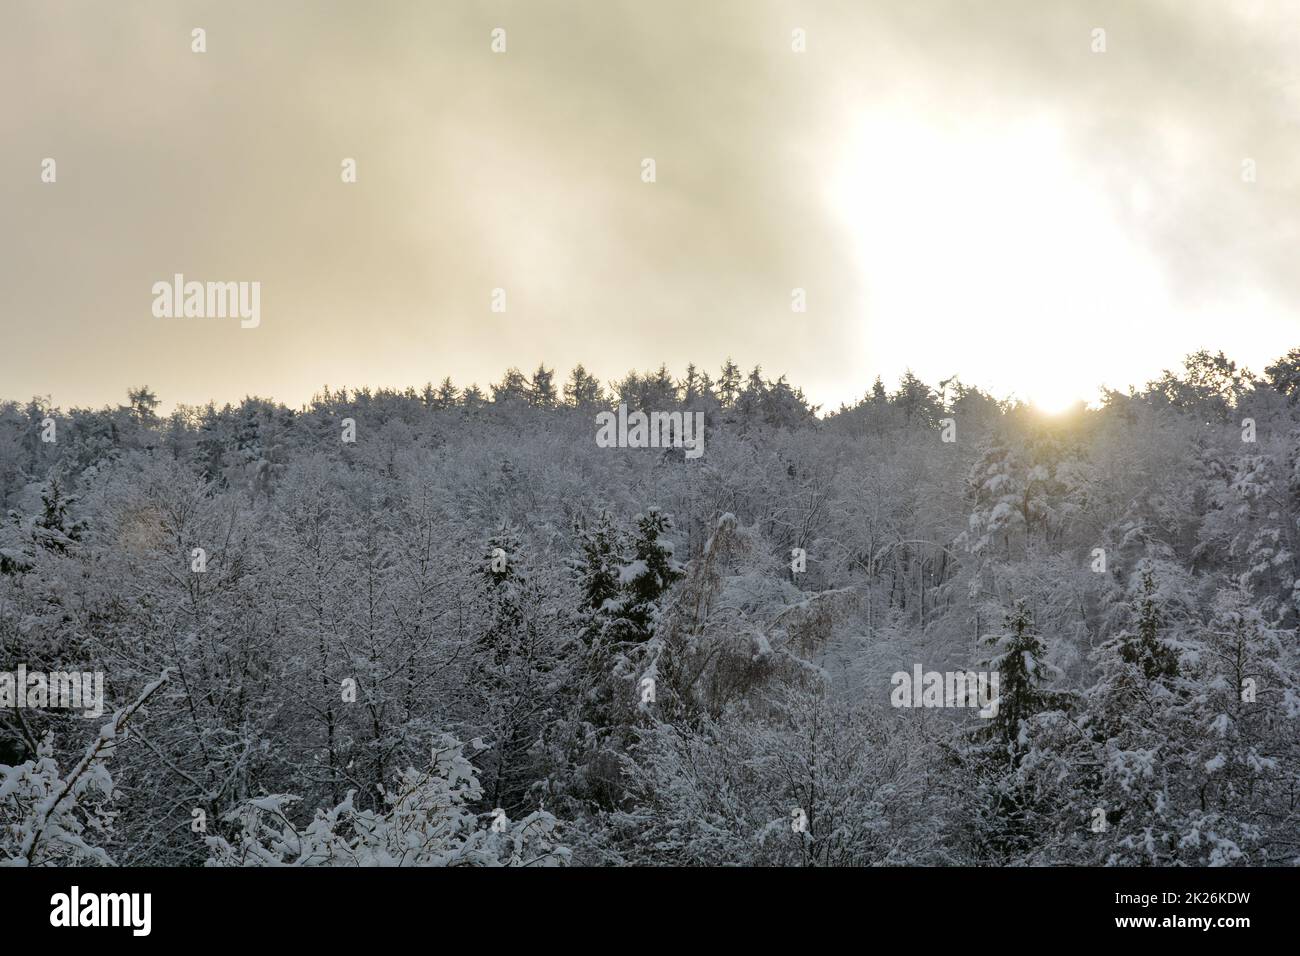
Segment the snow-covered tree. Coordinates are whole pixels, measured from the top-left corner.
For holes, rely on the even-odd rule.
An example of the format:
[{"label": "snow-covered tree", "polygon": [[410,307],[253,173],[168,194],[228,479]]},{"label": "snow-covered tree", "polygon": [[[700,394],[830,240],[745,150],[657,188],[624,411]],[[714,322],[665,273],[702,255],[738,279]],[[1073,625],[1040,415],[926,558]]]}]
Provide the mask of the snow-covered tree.
[{"label": "snow-covered tree", "polygon": [[434,750],[428,769],[407,768],[383,794],[384,807],[374,810],[358,810],[352,792],[336,807],[317,809],[307,821],[297,826],[289,819],[298,796],[270,795],[249,800],[225,815],[235,832],[229,839],[217,834],[206,838],[212,866],[357,866],[369,867],[472,866],[554,866],[567,864],[571,852],[558,841],[555,817],[539,810],[512,822],[499,808],[488,814],[477,814],[470,808],[484,796],[474,768],[459,742],[445,734]]}]

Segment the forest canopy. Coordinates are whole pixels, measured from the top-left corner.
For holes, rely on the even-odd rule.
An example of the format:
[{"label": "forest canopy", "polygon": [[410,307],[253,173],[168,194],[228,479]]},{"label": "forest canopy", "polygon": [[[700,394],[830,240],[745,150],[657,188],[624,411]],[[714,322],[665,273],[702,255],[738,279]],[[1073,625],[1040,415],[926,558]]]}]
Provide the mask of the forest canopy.
[{"label": "forest canopy", "polygon": [[[61,410],[42,398],[0,403],[0,672],[102,672],[108,717],[0,705],[0,862],[146,865],[927,864],[1300,864],[1300,348],[1255,375],[1219,354],[1198,353],[1144,386],[1053,416],[949,379],[932,387],[908,372],[892,390],[878,379],[859,402],[830,411],[811,406],[798,386],[726,363],[715,377],[691,365],[679,379],[663,367],[604,384],[579,365],[562,384],[551,369],[509,370],[486,390],[445,380],[403,390],[327,388],[298,410],[259,397],[160,413],[160,397],[140,386],[119,407]],[[704,414],[705,453],[598,445],[596,417],[617,408]],[[994,712],[891,704],[892,674],[997,673]]]}]

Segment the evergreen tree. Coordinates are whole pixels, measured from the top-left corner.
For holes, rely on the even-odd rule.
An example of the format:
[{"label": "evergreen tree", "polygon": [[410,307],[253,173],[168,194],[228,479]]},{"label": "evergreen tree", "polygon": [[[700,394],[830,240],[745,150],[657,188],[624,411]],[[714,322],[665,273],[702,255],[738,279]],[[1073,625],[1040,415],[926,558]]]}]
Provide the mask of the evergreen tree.
[{"label": "evergreen tree", "polygon": [[528,381],[520,370],[513,367],[507,370],[501,382],[491,385],[493,404],[499,406],[522,405],[528,404],[530,400],[530,389]]},{"label": "evergreen tree", "polygon": [[457,403],[459,393],[450,376],[446,376],[438,388],[435,395],[434,407],[440,409],[448,409],[454,407]]},{"label": "evergreen tree", "polygon": [[620,573],[623,562],[622,534],[608,510],[602,510],[594,527],[580,529],[580,557],[574,564],[582,591],[585,612],[595,617],[605,613],[609,604],[616,601],[620,590]]},{"label": "evergreen tree", "polygon": [[735,400],[734,406],[741,420],[748,423],[762,421],[767,393],[767,387],[762,377],[760,368],[756,366],[749,374],[744,388]]},{"label": "evergreen tree", "polygon": [[637,516],[632,548],[634,558],[622,568],[620,576],[621,594],[616,617],[610,628],[619,642],[643,643],[652,637],[658,624],[661,599],[672,585],[684,575],[681,567],[673,558],[673,544],[663,537],[671,527],[671,517],[652,507],[646,514]]},{"label": "evergreen tree", "polygon": [[1019,747],[1021,723],[1043,709],[1048,699],[1043,689],[1045,646],[1034,630],[1032,618],[1023,601],[1017,601],[1011,612],[1006,615],[1003,632],[986,637],[984,641],[992,650],[982,666],[999,674],[999,691],[996,713],[989,722],[989,731],[1014,750]]},{"label": "evergreen tree", "polygon": [[892,397],[892,403],[903,412],[905,422],[911,425],[914,421],[929,426],[938,421],[940,410],[934,392],[909,369],[905,373],[896,392]]},{"label": "evergreen tree", "polygon": [[643,392],[640,398],[641,408],[651,410],[667,410],[676,406],[679,401],[678,387],[665,365],[661,365],[652,377],[648,375],[643,378]]},{"label": "evergreen tree", "polygon": [[157,421],[156,410],[160,403],[156,395],[146,386],[128,390],[128,407],[136,423],[143,426],[154,425]]},{"label": "evergreen tree", "polygon": [[539,365],[533,376],[528,388],[529,403],[536,407],[548,409],[556,407],[557,402],[557,393],[554,381],[554,371],[546,369],[544,365]]},{"label": "evergreen tree", "polygon": [[604,390],[599,381],[587,372],[582,364],[578,364],[572,371],[568,382],[564,388],[565,403],[572,407],[585,409],[606,404]]},{"label": "evergreen tree", "polygon": [[700,375],[694,363],[690,363],[687,368],[685,377],[680,384],[684,404],[689,407],[700,398],[702,393]]},{"label": "evergreen tree", "polygon": [[41,493],[42,503],[42,513],[33,521],[32,538],[45,549],[65,554],[71,544],[80,540],[84,529],[83,523],[69,516],[68,510],[77,500],[75,496],[70,496],[65,493],[61,482],[57,476],[51,476]]},{"label": "evergreen tree", "polygon": [[1163,640],[1160,634],[1163,621],[1155,596],[1156,589],[1153,570],[1146,568],[1141,573],[1141,590],[1136,603],[1136,630],[1122,632],[1116,639],[1120,658],[1127,663],[1138,666],[1148,681],[1171,678],[1177,674],[1177,658],[1173,651]]},{"label": "evergreen tree", "polygon": [[1032,619],[1023,601],[1018,601],[1004,619],[1003,631],[983,639],[990,651],[982,666],[998,674],[999,684],[994,716],[981,719],[981,723],[955,750],[956,777],[948,783],[953,789],[959,840],[969,841],[973,855],[983,863],[1004,865],[1025,859],[1041,841],[1042,821],[1050,819],[1051,804],[1025,779],[1023,761],[1032,754],[1032,722],[1051,700],[1044,687],[1044,645],[1034,629]]},{"label": "evergreen tree", "polygon": [[538,579],[526,571],[522,543],[514,529],[503,522],[488,540],[479,574],[485,585],[480,599],[482,627],[479,646],[490,651],[475,661],[472,678],[487,747],[483,756],[485,809],[503,808],[512,815],[532,801],[528,790],[544,773],[545,748],[538,747],[549,726],[561,717],[561,705],[571,693],[571,618],[549,599],[561,582],[548,578],[546,567],[538,568]]},{"label": "evergreen tree", "polygon": [[723,407],[728,408],[732,407],[739,395],[741,371],[729,357],[725,363],[720,373],[716,388],[716,393]]}]

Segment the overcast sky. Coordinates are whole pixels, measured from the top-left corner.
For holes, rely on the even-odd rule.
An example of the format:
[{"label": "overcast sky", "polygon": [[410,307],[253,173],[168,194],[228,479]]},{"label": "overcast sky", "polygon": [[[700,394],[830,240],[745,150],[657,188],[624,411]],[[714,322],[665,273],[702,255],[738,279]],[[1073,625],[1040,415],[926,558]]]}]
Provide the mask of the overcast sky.
[{"label": "overcast sky", "polygon": [[[1300,341],[1300,4],[1293,2],[770,2],[471,2],[86,2],[2,0],[0,33],[0,399],[50,395],[62,407],[123,401],[128,386],[150,384],[168,406],[262,395],[299,405],[322,385],[417,385],[451,374],[458,384],[496,382],[505,368],[583,364],[607,380],[634,368],[762,364],[828,406],[860,396],[879,372],[890,384],[909,366],[932,383],[947,376],[1051,404],[1100,386],[1143,382],[1196,348],[1220,349],[1257,370]],[[156,319],[151,287],[178,272],[188,280],[261,282],[261,325],[243,330],[237,319]],[[355,157],[359,181],[342,183],[341,162]],[[506,313],[490,311],[493,288],[506,289]],[[57,182],[41,182],[43,159],[56,159]],[[193,28],[206,30],[206,53],[191,52]],[[793,288],[806,290],[807,312],[791,311]],[[506,53],[491,51],[495,27],[506,30]],[[655,159],[656,182],[642,182],[642,159]],[[792,30],[806,31],[806,53],[792,51]]]}]

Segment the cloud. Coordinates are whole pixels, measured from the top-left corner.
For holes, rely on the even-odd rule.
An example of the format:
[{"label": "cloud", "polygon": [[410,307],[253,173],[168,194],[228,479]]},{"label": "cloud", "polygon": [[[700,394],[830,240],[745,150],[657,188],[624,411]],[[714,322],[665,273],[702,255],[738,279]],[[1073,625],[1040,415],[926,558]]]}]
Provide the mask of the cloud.
[{"label": "cloud", "polygon": [[[1094,383],[1151,373],[1198,346],[1220,347],[1256,365],[1285,348],[1297,286],[1297,82],[1290,64],[1299,22],[1294,4],[1132,3],[1080,4],[920,2],[890,5],[757,3],[504,3],[481,5],[298,3],[48,4],[23,0],[0,12],[0,81],[7,93],[0,174],[7,349],[0,357],[5,398],[47,392],[63,404],[117,401],[129,385],[147,382],[169,402],[236,399],[248,392],[301,402],[320,384],[411,384],[448,375],[485,384],[509,365],[583,363],[609,378],[633,366],[718,364],[727,356],[789,376],[824,403],[852,399],[877,371],[893,378],[966,317],[938,313],[905,330],[873,310],[872,277],[853,224],[825,199],[865,115],[894,109],[935,132],[934,150],[975,127],[994,145],[1041,117],[1057,125],[1065,162],[1168,293],[1169,308],[1153,316],[1128,364],[1097,354]],[[256,330],[152,319],[150,285],[179,271],[198,279],[263,282],[263,324]],[[976,337],[955,371],[1005,392],[1024,387]],[[930,262],[934,283],[944,283],[962,249]],[[58,184],[39,183],[39,161],[57,158]],[[914,166],[943,179],[946,157],[927,156]],[[807,289],[809,312],[790,312],[791,288]],[[190,52],[192,27],[207,29],[208,53]],[[359,182],[339,181],[344,157],[358,160]],[[508,290],[507,314],[488,310],[495,287]],[[507,29],[507,53],[491,53],[490,30]],[[790,52],[792,28],[807,30],[807,53]],[[1090,51],[1092,28],[1107,29],[1107,53]],[[642,158],[656,159],[657,183],[640,182]],[[898,229],[909,208],[894,206],[881,230]],[[1256,161],[1257,181],[1241,182],[1242,159]],[[882,169],[908,169],[896,155]]]}]

